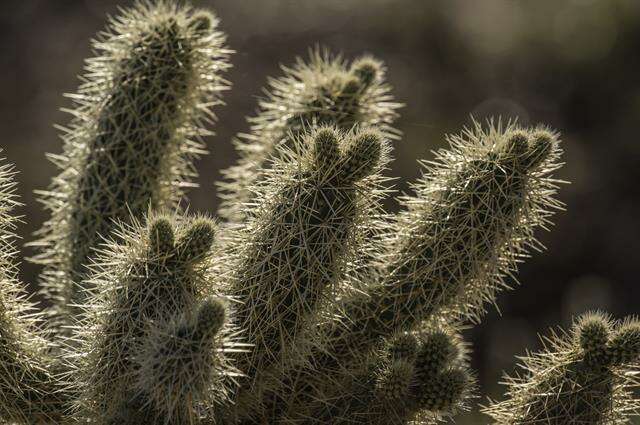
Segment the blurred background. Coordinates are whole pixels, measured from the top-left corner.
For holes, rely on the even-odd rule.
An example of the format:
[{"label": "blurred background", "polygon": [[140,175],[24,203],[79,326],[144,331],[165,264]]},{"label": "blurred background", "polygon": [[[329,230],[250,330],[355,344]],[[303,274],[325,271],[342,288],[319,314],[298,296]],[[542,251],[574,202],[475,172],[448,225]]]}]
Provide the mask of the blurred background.
[{"label": "blurred background", "polygon": [[[199,161],[200,188],[190,193],[193,211],[214,211],[217,203],[213,182],[236,157],[229,142],[235,133],[248,130],[244,116],[252,115],[267,76],[280,76],[279,64],[291,64],[297,55],[306,56],[308,47],[319,44],[350,58],[368,51],[384,61],[397,100],[406,104],[396,125],[405,135],[396,145],[390,175],[400,177],[396,185],[399,191],[407,191],[407,183],[420,175],[416,160],[433,158],[431,150],[445,146],[444,136],[470,124],[470,115],[480,119],[494,115],[517,117],[522,124],[544,123],[561,131],[567,164],[556,176],[572,182],[561,189],[560,197],[567,205],[567,211],[556,214],[554,231],[537,233],[548,251],[534,254],[521,268],[517,290],[499,295],[499,312],[491,308],[484,322],[466,335],[473,346],[473,364],[478,376],[480,401],[501,396],[503,390],[498,384],[503,371],[513,372],[517,355],[541,346],[536,336],[552,327],[570,325],[572,316],[593,309],[604,309],[619,317],[640,313],[640,175],[640,143],[638,129],[640,114],[640,0],[539,0],[535,1],[493,0],[475,1],[447,0],[199,0],[197,6],[212,6],[218,14],[230,47],[238,52],[232,58],[233,68],[227,75],[234,88],[225,94],[226,107],[217,108],[216,136],[206,140],[212,154]],[[18,232],[27,242],[46,217],[34,197],[33,190],[46,188],[56,170],[45,158],[45,152],[59,153],[62,145],[52,124],[65,124],[69,117],[58,108],[70,105],[61,95],[75,90],[85,57],[92,55],[88,40],[104,26],[106,14],[117,14],[117,7],[131,4],[126,0],[4,0],[0,18],[0,145],[9,159],[17,165],[24,220]],[[36,289],[38,268],[25,262],[22,266],[22,278]],[[487,423],[473,410],[458,417],[457,424]]]}]

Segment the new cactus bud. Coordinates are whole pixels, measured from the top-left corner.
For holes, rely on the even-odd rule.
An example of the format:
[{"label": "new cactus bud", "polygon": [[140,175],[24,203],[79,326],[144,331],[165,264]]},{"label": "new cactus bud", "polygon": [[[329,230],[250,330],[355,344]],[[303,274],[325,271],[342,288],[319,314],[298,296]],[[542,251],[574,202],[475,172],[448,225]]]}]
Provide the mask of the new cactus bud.
[{"label": "new cactus bud", "polygon": [[382,152],[382,147],[380,142],[382,135],[376,132],[368,131],[354,137],[351,141],[344,154],[345,158],[338,172],[341,174],[341,180],[346,184],[352,183],[361,179],[371,174],[379,165]]},{"label": "new cactus bud", "polygon": [[[622,339],[630,341],[625,337],[635,333],[637,339],[637,325],[631,320],[621,323],[612,321],[602,313],[590,313],[578,319],[570,334],[554,334],[545,340],[550,341],[544,351],[525,357],[521,366],[526,372],[521,376],[507,377],[506,382],[509,387],[506,400],[489,406],[484,409],[499,425],[600,425],[626,423],[629,415],[636,414],[640,405],[630,389],[636,385],[630,369],[638,354],[624,358],[616,356]],[[634,326],[636,332],[630,331]]]},{"label": "new cactus bud", "polygon": [[461,369],[451,369],[434,377],[431,381],[424,383],[420,386],[420,397],[419,402],[421,407],[427,410],[437,412],[446,411],[450,409],[461,400],[464,392],[471,381],[467,373]]},{"label": "new cactus bud", "polygon": [[413,334],[400,334],[393,337],[389,342],[389,351],[390,359],[395,360],[414,360],[417,354],[418,346],[418,340]]},{"label": "new cactus bud", "polygon": [[215,225],[208,219],[204,218],[193,222],[178,242],[175,249],[177,259],[185,263],[196,263],[202,261],[209,253],[214,240],[216,229]]},{"label": "new cactus bud", "polygon": [[139,365],[136,391],[140,399],[146,400],[146,410],[155,416],[146,420],[150,423],[183,424],[198,422],[202,412],[226,400],[229,374],[236,373],[227,367],[224,355],[225,334],[221,332],[226,319],[226,308],[220,300],[213,298],[204,300],[194,313],[183,318],[177,322],[153,329],[136,360]]},{"label": "new cactus bud", "polygon": [[151,251],[156,253],[159,255],[167,255],[171,253],[174,247],[175,237],[172,224],[171,224],[170,220],[163,218],[159,218],[153,221],[149,227],[149,240]]},{"label": "new cactus bud", "polygon": [[575,333],[577,341],[585,354],[585,361],[589,362],[594,365],[607,363],[609,354],[607,347],[607,343],[610,337],[611,329],[611,323],[609,318],[598,313],[583,315],[576,325]]},{"label": "new cactus bud", "polygon": [[455,358],[459,355],[459,350],[452,339],[451,335],[444,331],[436,330],[424,336],[421,347],[416,359],[416,374],[423,379],[428,379],[443,369],[449,364],[453,362]]},{"label": "new cactus bud", "polygon": [[270,81],[267,98],[260,102],[260,111],[257,116],[249,119],[251,126],[251,134],[239,136],[235,142],[240,158],[238,163],[223,172],[226,181],[219,183],[221,202],[219,215],[232,223],[239,223],[245,218],[246,208],[258,198],[248,188],[258,183],[266,177],[264,171],[270,166],[271,158],[282,156],[282,146],[291,146],[306,132],[322,126],[332,126],[344,131],[350,130],[355,124],[364,127],[375,126],[388,138],[396,138],[398,133],[391,126],[397,115],[396,111],[401,105],[394,102],[389,93],[389,87],[384,81],[384,68],[381,62],[369,57],[357,58],[350,67],[343,59],[315,50],[307,63],[299,59],[293,68],[284,68],[284,76]]},{"label": "new cactus bud", "polygon": [[329,127],[321,128],[315,133],[313,140],[313,159],[315,167],[325,173],[329,174],[335,172],[341,156],[339,148],[339,144],[335,130]]},{"label": "new cactus bud", "polygon": [[621,365],[630,363],[636,361],[640,358],[640,322],[636,319],[629,319],[618,328],[612,338],[608,346],[613,365]]},{"label": "new cactus bud", "polygon": [[200,137],[210,133],[201,126],[213,118],[209,107],[219,102],[220,92],[227,87],[219,73],[228,67],[224,38],[216,29],[217,19],[208,12],[194,12],[189,7],[177,6],[168,1],[140,2],[111,21],[107,29],[93,44],[99,56],[87,61],[86,74],[77,94],[71,96],[77,107],[70,111],[74,118],[64,133],[64,153],[51,157],[62,171],[47,190],[39,193],[52,215],[40,232],[41,240],[36,243],[41,252],[33,260],[46,266],[42,276],[47,296],[55,302],[52,314],[59,318],[61,324],[74,322],[68,315],[80,312],[72,305],[80,304],[92,255],[105,238],[112,239],[116,222],[128,222],[131,217],[140,219],[150,208],[174,208],[183,196],[183,188],[190,185],[195,173],[192,160],[204,152]]},{"label": "new cactus bud", "polygon": [[410,361],[398,360],[394,360],[390,364],[378,377],[376,384],[376,393],[377,397],[387,403],[391,403],[400,401],[409,394],[410,388],[414,373],[414,366]]},{"label": "new cactus bud", "polygon": [[365,56],[355,60],[351,66],[351,73],[357,77],[360,82],[362,88],[367,88],[370,86],[381,76],[383,67],[381,62],[370,56]]}]

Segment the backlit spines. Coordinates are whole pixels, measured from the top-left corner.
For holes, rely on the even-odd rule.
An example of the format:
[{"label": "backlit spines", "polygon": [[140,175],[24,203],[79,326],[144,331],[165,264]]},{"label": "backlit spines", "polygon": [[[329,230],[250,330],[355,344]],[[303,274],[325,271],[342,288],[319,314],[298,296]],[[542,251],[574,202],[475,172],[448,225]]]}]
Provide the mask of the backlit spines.
[{"label": "backlit spines", "polygon": [[394,102],[384,78],[385,69],[381,62],[369,56],[358,58],[350,66],[341,57],[313,50],[307,63],[299,58],[293,67],[283,67],[284,76],[270,80],[266,98],[260,102],[260,110],[257,116],[250,118],[251,133],[239,136],[235,143],[241,158],[236,164],[223,172],[226,181],[218,183],[222,202],[218,215],[232,222],[239,223],[244,219],[247,206],[254,204],[255,197],[248,188],[264,177],[264,170],[270,167],[271,157],[280,155],[279,145],[290,146],[305,132],[321,126],[334,126],[342,130],[349,130],[356,124],[364,127],[375,126],[388,137],[396,137],[398,132],[390,126],[397,116],[396,110],[402,105]]},{"label": "backlit spines", "polygon": [[[345,366],[367,354],[381,339],[398,332],[414,330],[437,313],[469,320],[479,319],[486,302],[493,302],[496,291],[505,286],[502,277],[515,271],[516,263],[529,245],[536,245],[532,230],[539,225],[544,225],[553,210],[562,206],[552,198],[557,183],[548,175],[558,167],[559,150],[557,137],[549,131],[497,125],[484,130],[478,124],[476,128],[451,138],[451,150],[439,152],[424,178],[415,185],[416,196],[402,199],[407,208],[391,228],[380,263],[380,280],[349,296],[333,307],[336,317],[321,327],[320,348],[311,355],[309,373],[330,381],[341,381]],[[545,146],[533,134],[546,133]],[[279,391],[292,391],[284,387]],[[541,152],[547,153],[541,160]]]},{"label": "backlit spines", "polygon": [[70,304],[79,303],[90,257],[104,238],[113,238],[114,223],[142,217],[148,208],[172,207],[182,198],[184,188],[190,185],[195,173],[193,159],[205,151],[199,139],[210,132],[202,126],[214,118],[209,107],[220,102],[220,92],[226,85],[220,74],[228,67],[227,58],[229,51],[224,48],[224,36],[216,29],[217,21],[214,15],[160,0],[156,2],[140,2],[111,20],[108,27],[93,44],[99,55],[87,61],[85,76],[77,94],[70,95],[75,108],[69,111],[74,118],[63,131],[64,149],[61,155],[50,156],[62,171],[53,181],[49,189],[39,193],[52,215],[40,232],[40,253],[34,260],[46,266],[42,278],[48,296],[54,300],[56,314],[68,325]]},{"label": "backlit spines", "polygon": [[92,282],[95,288],[88,297],[85,309],[86,318],[78,329],[79,337],[82,342],[80,348],[85,354],[80,362],[73,365],[77,369],[78,385],[83,395],[78,407],[93,417],[113,416],[131,396],[136,374],[140,367],[134,360],[159,323],[167,322],[179,314],[193,310],[201,298],[210,292],[212,278],[208,273],[210,254],[215,235],[215,223],[205,218],[182,218],[178,215],[151,215],[146,226],[134,222],[131,227],[124,226],[117,236],[119,242],[112,242],[101,253],[93,266],[94,272]]},{"label": "backlit spines", "polygon": [[[257,384],[266,369],[282,360],[283,350],[296,351],[294,341],[299,338],[301,329],[317,316],[319,307],[331,297],[342,277],[348,262],[356,256],[356,247],[370,223],[370,219],[379,209],[377,202],[380,195],[375,174],[383,165],[387,149],[383,137],[376,131],[365,131],[346,133],[327,127],[305,136],[290,157],[277,164],[260,187],[264,192],[259,198],[264,202],[250,213],[250,221],[246,227],[234,233],[226,245],[232,247],[229,257],[231,284],[231,295],[239,301],[236,314],[237,323],[252,348],[237,365],[248,377],[247,388]],[[363,145],[369,146],[356,158],[351,147]],[[355,161],[360,163],[356,170],[346,165]],[[366,167],[369,177],[361,169]]]},{"label": "backlit spines", "polygon": [[640,402],[630,390],[637,385],[633,377],[639,354],[636,348],[625,352],[630,356],[623,358],[615,356],[621,344],[621,339],[637,342],[637,322],[631,319],[621,323],[612,321],[604,314],[597,313],[586,315],[578,319],[570,333],[551,334],[544,350],[524,357],[521,366],[524,372],[521,376],[507,377],[505,381],[508,386],[507,399],[483,409],[498,425],[604,425],[628,423],[629,415],[638,414]]},{"label": "backlit spines", "polygon": [[49,355],[50,347],[40,330],[41,316],[29,298],[24,287],[17,279],[16,248],[14,244],[15,237],[13,233],[16,222],[12,211],[18,203],[16,198],[13,167],[2,160],[0,167],[0,369],[0,422],[7,423],[25,424],[63,422],[69,395],[68,388],[61,376],[56,375],[54,358]]}]

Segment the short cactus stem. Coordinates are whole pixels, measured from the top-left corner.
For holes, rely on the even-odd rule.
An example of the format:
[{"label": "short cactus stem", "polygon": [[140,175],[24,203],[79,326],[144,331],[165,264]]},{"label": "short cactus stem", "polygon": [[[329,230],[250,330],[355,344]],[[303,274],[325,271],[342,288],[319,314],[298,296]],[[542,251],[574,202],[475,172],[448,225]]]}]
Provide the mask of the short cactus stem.
[{"label": "short cactus stem", "polygon": [[549,425],[579,424],[600,425],[627,422],[629,416],[639,413],[640,406],[631,394],[632,388],[637,385],[629,372],[639,357],[638,346],[638,321],[632,318],[618,323],[602,313],[589,313],[579,318],[570,333],[552,334],[545,350],[525,357],[521,366],[527,372],[521,376],[507,377],[506,382],[508,386],[507,399],[501,402],[495,402],[483,410],[499,425]]},{"label": "short cactus stem", "polygon": [[365,128],[374,126],[388,138],[397,138],[398,132],[391,127],[397,116],[396,110],[402,105],[395,102],[389,93],[390,88],[384,81],[385,69],[381,62],[367,55],[354,60],[350,66],[342,58],[316,50],[311,53],[308,62],[299,59],[294,67],[284,67],[284,76],[271,81],[267,97],[260,104],[259,115],[249,119],[251,126],[251,134],[239,136],[234,142],[240,158],[236,164],[224,171],[225,181],[219,183],[219,191],[222,202],[218,214],[231,223],[241,223],[246,217],[247,206],[254,205],[256,198],[249,188],[265,178],[265,170],[270,167],[271,158],[280,156],[283,152],[282,146],[291,146],[307,132],[323,126],[335,126],[338,130],[348,131],[355,125]]}]

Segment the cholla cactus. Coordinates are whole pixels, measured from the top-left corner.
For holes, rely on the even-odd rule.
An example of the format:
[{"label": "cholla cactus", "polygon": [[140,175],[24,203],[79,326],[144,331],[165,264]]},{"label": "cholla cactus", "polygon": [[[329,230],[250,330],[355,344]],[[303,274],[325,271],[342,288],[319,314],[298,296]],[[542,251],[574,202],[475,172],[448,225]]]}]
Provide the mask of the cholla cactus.
[{"label": "cholla cactus", "polygon": [[[87,318],[78,331],[83,358],[71,366],[76,369],[76,387],[80,393],[79,410],[94,419],[119,417],[120,410],[132,400],[147,411],[149,423],[166,419],[170,423],[188,423],[199,417],[199,403],[212,399],[219,404],[226,396],[225,379],[235,373],[225,364],[224,351],[229,345],[228,331],[221,332],[226,320],[225,308],[219,301],[208,299],[212,291],[210,285],[212,277],[208,272],[215,232],[215,224],[206,218],[182,219],[163,215],[149,218],[147,230],[136,223],[131,230],[122,230],[116,235],[119,242],[106,247],[92,267],[94,293],[89,296],[85,314]],[[209,391],[212,378],[218,382],[215,391]]]},{"label": "cholla cactus", "polygon": [[223,47],[224,37],[216,30],[217,20],[212,14],[175,6],[169,2],[161,1],[154,4],[141,3],[111,21],[109,26],[92,45],[99,55],[87,61],[86,74],[77,94],[70,95],[76,106],[71,123],[63,129],[64,154],[49,156],[62,171],[54,180],[48,191],[39,192],[51,216],[40,232],[41,253],[34,260],[46,266],[42,276],[47,295],[53,299],[56,313],[65,323],[70,305],[80,304],[88,260],[104,237],[111,237],[115,222],[142,216],[149,208],[172,207],[179,201],[195,172],[192,160],[204,151],[199,137],[210,133],[201,126],[213,117],[209,107],[219,102],[219,92],[227,86],[219,73],[227,67],[228,50]]},{"label": "cholla cactus", "polygon": [[507,400],[492,405],[484,410],[495,419],[495,423],[507,425],[603,425],[628,423],[628,416],[639,413],[640,404],[629,390],[638,384],[634,377],[637,373],[637,365],[640,358],[640,323],[635,319],[627,319],[622,322],[612,322],[610,318],[600,313],[591,313],[578,319],[570,333],[553,334],[548,340],[548,345],[544,351],[524,358],[522,368],[526,371],[523,376],[507,377],[506,382],[509,387]]},{"label": "cholla cactus", "polygon": [[[430,425],[467,407],[475,383],[466,364],[467,349],[458,332],[460,325],[480,321],[486,302],[492,302],[530,246],[537,247],[533,228],[546,226],[553,211],[563,207],[554,197],[558,186],[550,174],[559,167],[559,136],[548,129],[489,122],[450,138],[451,149],[439,152],[410,197],[400,198],[405,210],[393,219],[379,205],[388,190],[382,172],[389,158],[390,140],[399,135],[391,126],[399,105],[391,101],[381,62],[366,56],[351,62],[314,52],[308,65],[301,62],[274,81],[249,134],[235,142],[241,154],[239,163],[225,172],[221,229],[205,215],[191,216],[176,206],[195,171],[191,160],[203,151],[199,139],[226,83],[220,76],[228,55],[212,14],[159,1],[139,3],[114,20],[95,46],[103,55],[88,62],[86,81],[73,97],[78,105],[65,139],[64,155],[52,157],[63,170],[43,197],[52,214],[42,230],[40,262],[44,264],[43,283],[56,304],[50,335],[17,282],[9,211],[15,204],[10,166],[0,167],[0,423],[16,424],[179,425],[319,424]],[[533,376],[513,381],[512,399],[489,410],[501,424],[604,424],[618,422],[636,406],[627,390],[640,347],[640,326],[632,319],[618,325],[596,314],[579,321],[572,340],[555,343],[550,352],[527,360]]]},{"label": "cholla cactus", "polygon": [[[304,363],[292,365],[293,370],[304,369],[300,382],[286,382],[274,391],[279,399],[289,392],[297,393],[302,385],[301,398],[289,408],[294,416],[313,416],[313,412],[307,412],[308,397],[323,400],[333,400],[340,388],[346,365],[356,364],[383,338],[398,332],[414,330],[438,313],[478,320],[484,301],[492,301],[496,291],[503,286],[502,275],[514,272],[516,259],[520,257],[527,246],[535,243],[532,233],[533,227],[545,223],[551,209],[561,206],[551,198],[556,184],[547,176],[556,168],[559,151],[557,139],[553,133],[540,128],[525,130],[509,124],[505,129],[499,124],[485,131],[479,126],[451,139],[452,150],[439,152],[440,161],[433,164],[430,171],[416,186],[417,197],[403,199],[408,208],[393,225],[378,267],[381,271],[378,279],[330,308],[331,317],[312,338],[320,342],[307,367]],[[309,385],[318,393],[310,396]]]},{"label": "cholla cactus", "polygon": [[226,180],[218,184],[222,201],[218,214],[230,222],[240,223],[245,217],[246,205],[259,198],[248,188],[264,177],[264,170],[269,167],[274,157],[280,157],[279,145],[291,146],[305,131],[316,126],[331,125],[341,130],[349,130],[355,125],[374,126],[387,137],[394,138],[400,134],[391,126],[397,115],[396,110],[402,105],[395,102],[389,93],[390,88],[384,81],[385,68],[381,62],[370,56],[364,56],[353,61],[350,65],[340,57],[315,49],[310,54],[307,64],[299,57],[294,67],[283,67],[284,76],[270,80],[266,98],[260,102],[260,111],[257,116],[249,119],[251,134],[240,134],[234,142],[240,157],[238,163],[223,172]]},{"label": "cholla cactus", "polygon": [[12,167],[4,162],[0,167],[0,366],[3,370],[0,374],[0,420],[19,423],[54,423],[60,419],[60,414],[67,388],[60,385],[51,369],[54,361],[48,354],[49,344],[38,329],[39,319],[35,306],[28,298],[22,285],[18,283],[16,264],[13,258],[16,252],[13,231],[15,220],[11,215],[12,209],[17,205]]},{"label": "cholla cactus", "polygon": [[358,423],[376,425],[406,424],[410,422],[421,423],[431,423],[443,416],[449,415],[464,407],[463,403],[473,387],[473,381],[466,367],[465,349],[459,337],[453,332],[435,328],[417,335],[411,334],[399,334],[384,342],[381,350],[375,350],[362,369],[346,376],[341,389],[350,389],[330,404],[323,400],[316,401],[311,409],[317,413],[314,420],[318,423],[349,424]]}]

